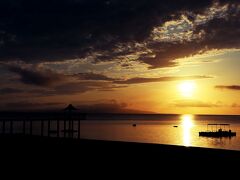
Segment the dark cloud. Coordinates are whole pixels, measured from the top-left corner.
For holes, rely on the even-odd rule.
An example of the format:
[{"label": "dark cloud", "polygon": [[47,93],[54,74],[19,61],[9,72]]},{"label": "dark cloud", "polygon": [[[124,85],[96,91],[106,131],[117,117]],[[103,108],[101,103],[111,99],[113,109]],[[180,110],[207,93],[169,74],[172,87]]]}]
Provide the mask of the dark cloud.
[{"label": "dark cloud", "polygon": [[99,82],[93,81],[95,82],[71,82],[67,83],[54,87],[54,91],[50,92],[57,95],[65,94],[69,95],[70,94],[75,94],[84,93],[88,91],[112,91],[120,88],[124,88],[128,86],[123,86],[115,85],[110,82]]},{"label": "dark cloud", "polygon": [[240,10],[239,8],[239,12],[234,15],[229,17],[223,18],[214,19],[208,22],[207,24],[199,26],[196,30],[196,32],[199,32],[200,30],[204,30],[205,34],[205,38],[204,39],[199,45],[201,45],[203,50],[203,46],[205,45],[207,49],[222,49],[235,48],[239,48],[240,46],[240,37],[239,39],[240,33],[240,19],[238,18],[240,15]]},{"label": "dark cloud", "polygon": [[139,60],[147,64],[151,65],[151,68],[176,66],[178,64],[172,60],[191,56],[203,53],[210,50],[219,49],[217,50],[224,49],[229,49],[240,48],[240,19],[238,18],[240,15],[240,11],[235,10],[238,12],[234,11],[236,14],[229,12],[228,16],[224,18],[216,18],[208,21],[206,24],[198,25],[194,28],[192,33],[196,36],[202,32],[202,36],[198,39],[194,39],[190,41],[168,42],[149,42],[147,45],[148,48],[152,50],[155,55],[153,56],[144,55],[139,58]]},{"label": "dark cloud", "polygon": [[215,87],[215,88],[220,89],[224,89],[235,90],[239,91],[240,89],[240,85],[218,85],[216,86]]},{"label": "dark cloud", "polygon": [[106,101],[102,103],[87,104],[81,105],[77,105],[77,107],[80,112],[89,113],[149,113],[151,112],[142,111],[134,109],[132,109],[128,108],[128,104],[121,102],[119,102],[115,100],[109,100],[111,101]]},{"label": "dark cloud", "polygon": [[61,75],[54,72],[53,71],[39,68],[36,67],[26,68],[20,66],[14,65],[7,65],[9,71],[10,71],[19,75],[20,79],[21,82],[25,84],[35,85],[40,86],[50,86],[54,84],[63,80],[64,79],[64,75]]},{"label": "dark cloud", "polygon": [[[78,94],[84,93],[90,91],[114,91],[117,89],[129,87],[127,86],[131,84],[136,84],[158,82],[170,81],[187,80],[202,79],[209,78],[213,78],[210,76],[199,75],[191,76],[173,76],[150,78],[136,77],[128,79],[112,78],[102,74],[90,73],[82,73],[71,75],[58,74],[50,70],[48,70],[37,67],[29,66],[31,67],[26,67],[19,65],[7,65],[9,71],[13,72],[19,75],[19,79],[22,83],[32,85],[36,85],[42,88],[38,89],[25,89],[25,93],[33,94],[37,96],[69,95]],[[15,89],[11,89],[5,88],[7,89],[1,89],[2,93],[21,93],[24,91]]]},{"label": "dark cloud", "polygon": [[240,108],[240,104],[236,103],[233,103],[231,107],[236,108]]},{"label": "dark cloud", "polygon": [[6,103],[4,106],[4,108],[7,108],[9,110],[33,110],[50,109],[56,107],[63,106],[64,104],[65,103],[57,102],[53,102],[53,103],[51,102],[45,103],[25,101],[18,101],[20,102],[16,102]]},{"label": "dark cloud", "polygon": [[[77,112],[86,113],[149,113],[151,112],[142,111],[128,108],[128,104],[127,104],[123,102],[119,102],[115,100],[103,100],[103,102],[101,103],[92,103],[82,104],[78,102],[73,103],[74,105],[78,110]],[[58,110],[63,109],[66,105],[66,103],[58,102],[50,102],[48,103],[40,102],[20,101],[16,101],[18,102],[15,102],[3,104],[2,109],[13,110],[32,110],[36,111],[41,110],[50,110],[50,109],[54,110]]]},{"label": "dark cloud", "polygon": [[161,42],[152,42],[148,44],[148,48],[154,51],[154,56],[144,55],[140,56],[139,60],[151,66],[151,68],[164,67],[172,67],[177,65],[178,63],[173,61],[173,60],[197,54],[202,48],[201,45],[197,44],[197,42],[187,42],[183,43]]},{"label": "dark cloud", "polygon": [[[134,84],[147,83],[168,81],[189,80],[195,79],[199,79],[212,78],[211,76],[202,75],[188,76],[172,76],[151,78],[137,77],[132,78],[128,79],[112,78],[107,76],[103,74],[92,73],[81,73],[70,75],[66,75],[57,73],[47,69],[40,68],[37,66],[24,67],[24,65],[6,65],[9,71],[13,72],[19,75],[20,79],[19,79],[22,83],[27,84],[40,86],[45,87],[51,87],[51,90],[37,90],[29,91],[30,93],[34,93],[39,92],[46,95],[57,94],[68,94],[83,93],[89,91],[95,90],[106,91],[112,91],[118,88],[124,88],[128,86],[119,86],[119,84]],[[74,78],[76,80],[70,80],[70,78]]]},{"label": "dark cloud", "polygon": [[[13,0],[11,1],[5,0],[0,1],[0,60],[3,61],[20,59],[24,61],[38,62],[43,61],[55,61],[86,57],[95,52],[101,52],[96,61],[112,60],[119,56],[123,56],[136,51],[133,46],[123,51],[115,51],[119,44],[123,44],[139,42],[145,42],[147,46],[155,56],[143,55],[138,59],[154,67],[163,67],[177,65],[172,60],[198,53],[206,47],[210,49],[215,48],[239,47],[239,39],[234,37],[239,37],[239,14],[235,14],[230,11],[228,13],[228,19],[220,18],[221,24],[210,22],[196,29],[194,33],[198,33],[199,29],[206,31],[206,37],[200,43],[184,42],[173,43],[153,42],[149,40],[150,35],[154,27],[158,27],[168,20],[178,19],[181,15],[190,12],[197,14],[201,14],[216,1],[210,0],[193,1],[189,0],[133,0],[129,1],[115,0],[103,1],[105,0],[40,0]],[[219,0],[220,3],[240,3],[236,0]]]},{"label": "dark cloud", "polygon": [[87,81],[89,82],[66,82],[47,89],[36,89],[28,91],[28,93],[34,94],[36,96],[44,96],[42,97],[48,96],[67,95],[72,95],[85,93],[91,91],[115,91],[116,89],[128,87],[126,86],[115,85],[109,82],[101,82],[91,81],[93,82]]},{"label": "dark cloud", "polygon": [[187,80],[202,79],[209,78],[213,78],[210,76],[170,76],[168,77],[151,78],[133,78],[125,80],[118,80],[114,81],[114,83],[119,84],[133,84],[148,83],[157,82],[172,81]]},{"label": "dark cloud", "polygon": [[0,91],[0,95],[12,94],[19,93],[23,93],[24,91],[19,89],[11,88],[1,88]]},{"label": "dark cloud", "polygon": [[77,94],[84,93],[90,91],[114,91],[121,88],[126,88],[130,84],[139,84],[143,83],[160,82],[168,81],[189,80],[198,79],[213,78],[210,76],[176,76],[170,77],[148,78],[133,78],[124,80],[114,79],[104,75],[91,73],[80,73],[82,74],[73,75],[73,77],[77,77],[82,80],[84,80],[85,81],[72,82],[68,82],[58,85],[54,87],[50,90],[44,90],[42,91],[42,95],[62,95]]},{"label": "dark cloud", "polygon": [[70,94],[74,94],[83,93],[89,91],[94,90],[98,87],[98,83],[92,82],[94,83],[88,82],[75,82],[71,83],[66,83],[55,87],[53,92],[52,93],[56,95]]},{"label": "dark cloud", "polygon": [[113,81],[114,79],[102,74],[90,73],[79,73],[72,76],[75,77],[79,79],[80,80],[98,80],[109,81]]},{"label": "dark cloud", "polygon": [[81,94],[90,91],[96,90],[100,90],[105,88],[110,90],[114,90],[114,88],[112,88],[108,85],[107,85],[100,83],[100,84],[96,82],[65,82],[63,83],[52,87],[46,88],[42,88],[29,90],[25,91],[27,93],[35,96],[36,97],[56,96],[61,95],[70,95]]}]

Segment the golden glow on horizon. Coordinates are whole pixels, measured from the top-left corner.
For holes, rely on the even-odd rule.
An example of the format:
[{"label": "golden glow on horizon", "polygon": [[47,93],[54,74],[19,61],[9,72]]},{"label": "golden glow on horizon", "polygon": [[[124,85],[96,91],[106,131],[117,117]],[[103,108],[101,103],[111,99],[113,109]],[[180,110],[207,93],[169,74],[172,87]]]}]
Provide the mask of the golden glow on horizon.
[{"label": "golden glow on horizon", "polygon": [[186,146],[190,146],[191,144],[191,135],[190,131],[193,126],[193,115],[187,114],[185,116],[184,114],[181,118],[182,123],[183,127],[183,144]]},{"label": "golden glow on horizon", "polygon": [[[177,67],[171,67],[167,68],[142,70],[137,67],[130,71],[118,69],[117,71],[113,70],[107,71],[104,75],[115,78],[115,79],[122,78],[130,79],[134,77],[168,77],[175,77],[196,76],[200,75],[213,78],[187,79],[183,79],[175,81],[162,81],[150,83],[140,83],[125,85],[110,85],[107,81],[106,84],[110,89],[89,90],[84,93],[71,93],[63,95],[49,96],[40,96],[33,99],[37,101],[46,104],[50,101],[53,102],[73,102],[77,102],[85,104],[98,104],[108,105],[112,103],[113,106],[120,107],[119,112],[125,111],[125,109],[136,110],[141,113],[146,113],[193,114],[240,114],[240,102],[237,101],[240,99],[240,93],[236,90],[215,88],[216,85],[230,85],[239,84],[240,78],[238,69],[240,65],[239,56],[240,58],[240,50],[234,53],[232,49],[231,52],[226,52],[216,53],[211,51],[209,54],[203,54],[196,57],[188,57],[180,61],[183,62],[188,62],[191,64],[181,64]],[[4,99],[6,98],[3,103],[7,102],[10,98],[4,95]],[[101,72],[101,69],[97,69],[96,72]],[[126,103],[126,107],[120,105]],[[15,97],[12,93],[10,97]],[[188,83],[193,85],[192,87]],[[102,82],[97,84],[102,84]]]},{"label": "golden glow on horizon", "polygon": [[196,84],[195,81],[185,81],[181,83],[178,85],[178,88],[182,96],[188,98],[192,97],[196,88]]}]

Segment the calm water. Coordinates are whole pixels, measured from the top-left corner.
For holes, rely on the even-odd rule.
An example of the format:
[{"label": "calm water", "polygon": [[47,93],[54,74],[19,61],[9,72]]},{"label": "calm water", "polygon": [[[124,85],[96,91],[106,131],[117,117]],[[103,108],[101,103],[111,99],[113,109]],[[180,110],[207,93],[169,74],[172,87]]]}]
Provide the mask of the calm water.
[{"label": "calm water", "polygon": [[[239,116],[204,116],[182,115],[180,116],[176,115],[174,116],[159,116],[159,121],[154,115],[154,121],[153,118],[142,120],[145,118],[141,116],[141,120],[135,120],[139,118],[133,118],[130,120],[113,120],[115,121],[107,120],[89,120],[81,122],[80,130],[80,137],[90,139],[113,140],[121,141],[140,142],[167,144],[175,145],[192,146],[214,148],[229,149],[236,150],[240,150],[240,120]],[[221,138],[199,137],[198,131],[207,131],[207,123],[230,123],[230,130],[237,132],[237,136],[229,138]],[[135,128],[131,125],[136,122],[137,126]],[[224,128],[228,131],[228,126]],[[172,127],[176,125],[179,127]],[[212,129],[215,130],[215,127]]]}]

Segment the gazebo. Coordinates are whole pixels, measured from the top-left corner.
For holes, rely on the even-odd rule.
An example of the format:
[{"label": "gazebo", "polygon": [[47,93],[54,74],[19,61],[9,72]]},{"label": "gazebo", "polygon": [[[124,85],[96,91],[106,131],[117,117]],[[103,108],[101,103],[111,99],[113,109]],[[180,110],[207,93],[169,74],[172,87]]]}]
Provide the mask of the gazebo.
[{"label": "gazebo", "polygon": [[66,118],[64,121],[64,136],[66,136],[66,131],[69,135],[73,136],[74,132],[75,132],[74,128],[74,124],[72,116],[72,111],[76,111],[78,109],[76,108],[71,104],[69,104],[65,109],[64,107],[64,112],[65,110],[68,114],[68,129],[66,129]]},{"label": "gazebo", "polygon": [[63,110],[71,112],[72,111],[77,110],[77,108],[76,108],[71,104],[70,104]]}]

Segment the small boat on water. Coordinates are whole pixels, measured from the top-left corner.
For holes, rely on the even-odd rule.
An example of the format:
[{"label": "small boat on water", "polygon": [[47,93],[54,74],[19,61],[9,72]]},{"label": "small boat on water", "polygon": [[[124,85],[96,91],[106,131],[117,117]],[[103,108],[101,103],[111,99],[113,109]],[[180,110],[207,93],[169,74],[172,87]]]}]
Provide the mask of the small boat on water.
[{"label": "small boat on water", "polygon": [[175,128],[179,126],[175,125],[172,127],[176,127]]},{"label": "small boat on water", "polygon": [[[236,132],[232,132],[230,128],[230,124],[208,124],[207,127],[207,131],[205,131],[199,132],[199,136],[212,137],[229,137],[236,136]],[[225,128],[228,127],[228,129]],[[211,130],[208,129],[210,128]]]},{"label": "small boat on water", "polygon": [[132,124],[133,127],[136,127],[136,124]]}]

